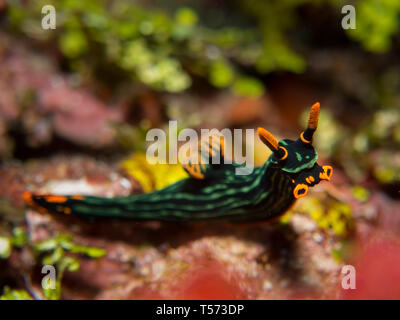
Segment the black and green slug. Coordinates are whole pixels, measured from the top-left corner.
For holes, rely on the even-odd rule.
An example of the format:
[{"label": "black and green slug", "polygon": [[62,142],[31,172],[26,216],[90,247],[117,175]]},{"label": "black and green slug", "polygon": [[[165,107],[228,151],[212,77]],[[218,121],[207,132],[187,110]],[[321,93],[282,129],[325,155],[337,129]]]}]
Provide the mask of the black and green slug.
[{"label": "black and green slug", "polygon": [[[235,170],[240,165],[236,163],[226,164],[222,161],[220,165],[208,164],[185,164],[184,168],[191,176],[181,180],[158,191],[118,198],[108,198],[93,196],[72,195],[68,196],[54,195],[36,195],[29,192],[24,192],[24,199],[28,205],[42,212],[49,212],[70,214],[83,218],[112,218],[138,220],[183,221],[216,220],[220,219],[236,222],[271,220],[280,216],[298,199],[306,195],[309,188],[317,184],[322,180],[330,180],[333,171],[331,166],[318,166],[317,161],[318,155],[312,144],[312,138],[318,124],[320,105],[316,103],[311,107],[307,128],[296,141],[286,139],[278,142],[271,133],[260,127],[257,131],[259,137],[273,152],[264,165],[256,168],[248,175],[236,175]],[[208,141],[210,150],[218,149],[223,157],[224,145],[223,136],[217,136]]]}]

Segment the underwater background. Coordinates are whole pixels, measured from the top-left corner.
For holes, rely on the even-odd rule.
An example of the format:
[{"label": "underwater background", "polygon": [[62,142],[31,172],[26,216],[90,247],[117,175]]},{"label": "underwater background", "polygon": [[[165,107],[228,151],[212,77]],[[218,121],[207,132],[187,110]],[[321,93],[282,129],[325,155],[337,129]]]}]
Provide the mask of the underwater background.
[{"label": "underwater background", "polygon": [[[43,0],[0,0],[0,299],[400,299],[400,2],[396,0],[280,0],[142,0]],[[157,190],[188,176],[179,164],[149,164],[146,159],[146,132],[152,128],[168,129],[168,120],[177,120],[179,128],[267,128],[279,139],[296,139],[305,127],[309,108],[316,100],[321,103],[320,121],[313,142],[321,163],[332,165],[334,172],[331,181],[314,187],[276,222],[236,225],[221,223],[183,224],[152,222],[103,221],[87,222],[72,217],[45,214],[26,208],[22,196],[25,191],[61,194],[78,194],[118,197]],[[43,265],[54,265],[57,271],[56,289],[42,289]],[[342,267],[350,264],[356,269],[356,289],[342,289]],[[56,29],[42,29],[42,7],[52,4],[56,11]],[[256,137],[253,143],[256,166],[262,165],[272,152]],[[344,29],[342,7],[353,4],[356,15],[356,29]]]}]

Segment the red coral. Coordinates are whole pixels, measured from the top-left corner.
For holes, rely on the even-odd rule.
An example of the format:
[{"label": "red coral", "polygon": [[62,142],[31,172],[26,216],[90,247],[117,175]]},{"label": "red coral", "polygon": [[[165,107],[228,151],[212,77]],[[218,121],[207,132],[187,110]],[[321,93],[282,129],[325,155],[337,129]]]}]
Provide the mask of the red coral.
[{"label": "red coral", "polygon": [[[195,268],[190,271],[190,276],[180,283],[179,287],[181,288],[176,295],[176,299],[182,299],[201,300],[205,299],[211,300],[226,299],[224,300],[241,299],[245,299],[246,297],[237,284],[233,279],[227,279],[226,276],[230,273],[223,266],[214,262],[207,261],[203,261]],[[235,278],[233,274],[230,278]]]},{"label": "red coral", "polygon": [[219,263],[205,259],[198,259],[193,267],[190,267],[185,274],[178,278],[173,278],[174,281],[170,282],[165,289],[156,291],[147,287],[137,290],[130,298],[143,300],[154,299],[169,299],[200,300],[219,300],[248,299],[247,295],[242,291],[238,284],[235,274],[231,273],[223,266]]},{"label": "red coral", "polygon": [[41,104],[46,111],[54,113],[54,127],[56,132],[60,135],[68,139],[81,144],[88,144],[105,145],[110,143],[114,137],[113,131],[109,125],[109,121],[119,121],[120,115],[116,110],[109,109],[100,101],[94,97],[79,89],[70,89],[63,81],[61,85],[44,90],[40,92],[40,100]]},{"label": "red coral", "polygon": [[379,234],[375,234],[370,239],[362,244],[359,252],[356,256],[354,265],[356,272],[356,289],[351,289],[343,290],[342,295],[342,299],[400,299],[400,244],[394,239]]},{"label": "red coral", "polygon": [[[10,44],[7,49],[0,53],[0,62],[2,69],[0,76],[0,118],[4,119],[0,133],[0,156],[5,155],[8,147],[7,142],[7,132],[12,126],[21,128],[31,147],[49,143],[53,133],[75,143],[97,147],[111,144],[114,140],[114,132],[109,123],[119,121],[122,116],[122,106],[112,106],[108,105],[82,87],[73,87],[65,74],[59,72],[52,61],[33,54],[20,44],[9,39]],[[23,126],[15,126],[16,122]]]}]

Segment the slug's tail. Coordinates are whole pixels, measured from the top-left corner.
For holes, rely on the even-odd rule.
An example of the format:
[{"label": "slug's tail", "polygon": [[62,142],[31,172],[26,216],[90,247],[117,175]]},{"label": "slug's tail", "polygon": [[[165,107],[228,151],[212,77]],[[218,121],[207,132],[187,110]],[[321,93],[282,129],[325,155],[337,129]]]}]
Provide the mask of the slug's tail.
[{"label": "slug's tail", "polygon": [[[93,196],[88,196],[74,195],[68,196],[45,194],[47,195],[39,195],[26,192],[23,197],[28,206],[41,213],[52,213],[76,216],[84,220],[105,219],[109,218],[113,219],[127,219],[137,221],[151,220],[156,221],[183,222],[189,221],[210,220],[230,218],[241,219],[244,213],[233,213],[227,214],[223,212],[218,213],[216,210],[210,210],[210,201],[191,199],[175,199],[175,194],[171,192],[132,195],[132,196],[116,198],[108,198]],[[213,201],[220,203],[219,198]]]},{"label": "slug's tail", "polygon": [[79,195],[74,195],[68,196],[47,194],[43,195],[36,195],[29,192],[24,192],[23,198],[27,205],[33,209],[41,213],[58,213],[77,216],[81,218],[115,218],[124,217],[124,211],[117,199],[113,199],[90,196],[87,197]]}]

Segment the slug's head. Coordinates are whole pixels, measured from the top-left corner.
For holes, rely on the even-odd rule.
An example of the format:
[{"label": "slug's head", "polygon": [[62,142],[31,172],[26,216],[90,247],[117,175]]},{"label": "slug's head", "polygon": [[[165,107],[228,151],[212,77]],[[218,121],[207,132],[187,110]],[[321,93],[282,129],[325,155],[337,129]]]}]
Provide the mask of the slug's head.
[{"label": "slug's head", "polygon": [[301,133],[299,138],[295,141],[287,139],[282,140],[278,142],[270,132],[260,127],[257,131],[259,137],[273,152],[269,161],[280,167],[282,171],[287,172],[292,180],[294,187],[293,194],[296,199],[305,196],[308,192],[308,188],[318,184],[321,180],[325,180],[329,181],[332,175],[333,171],[332,167],[328,166],[321,166],[317,164],[318,155],[312,144],[313,133],[317,130],[320,107],[320,105],[317,101],[311,108],[309,116],[307,129]]}]

